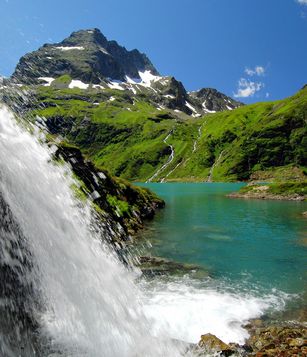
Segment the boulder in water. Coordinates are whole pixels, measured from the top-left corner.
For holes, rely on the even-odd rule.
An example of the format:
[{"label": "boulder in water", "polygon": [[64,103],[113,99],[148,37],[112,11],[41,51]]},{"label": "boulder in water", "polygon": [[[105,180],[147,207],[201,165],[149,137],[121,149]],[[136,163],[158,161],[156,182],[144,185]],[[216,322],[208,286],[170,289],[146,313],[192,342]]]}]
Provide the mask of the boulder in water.
[{"label": "boulder in water", "polygon": [[234,351],[231,346],[225,343],[214,335],[213,335],[209,333],[208,334],[202,335],[198,345],[202,351],[203,350],[207,352],[220,352],[222,356],[230,356],[235,353],[235,349]]}]

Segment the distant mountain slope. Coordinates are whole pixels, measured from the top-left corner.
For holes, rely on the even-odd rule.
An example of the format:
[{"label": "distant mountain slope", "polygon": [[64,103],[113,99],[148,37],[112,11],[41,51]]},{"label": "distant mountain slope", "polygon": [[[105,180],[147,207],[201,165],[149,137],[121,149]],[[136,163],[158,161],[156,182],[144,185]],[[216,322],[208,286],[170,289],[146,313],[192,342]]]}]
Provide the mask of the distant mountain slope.
[{"label": "distant mountain slope", "polygon": [[97,166],[106,167],[115,175],[131,180],[154,181],[180,180],[187,181],[232,181],[249,179],[255,172],[271,170],[276,168],[288,170],[292,167],[297,166],[302,168],[306,167],[307,139],[306,131],[307,109],[307,87],[292,97],[277,102],[259,103],[225,112],[211,114],[198,118],[183,116],[174,110],[158,110],[142,95],[136,95],[132,101],[125,91],[106,89],[55,89],[51,87],[38,87],[36,96],[37,104],[30,112],[45,118],[48,128],[53,135],[59,135],[67,141],[79,147],[85,155],[93,161]]},{"label": "distant mountain slope", "polygon": [[[258,171],[266,171],[276,167],[297,166],[307,167],[307,88],[306,86],[294,96],[275,102],[258,103],[242,107],[230,112],[217,113],[209,116],[203,120],[200,137],[197,150],[187,163],[183,166],[178,168],[176,175],[180,177],[185,176],[188,172],[196,177],[203,175],[215,180],[242,180],[249,179],[252,174]],[[211,167],[208,175],[207,167]]]}]

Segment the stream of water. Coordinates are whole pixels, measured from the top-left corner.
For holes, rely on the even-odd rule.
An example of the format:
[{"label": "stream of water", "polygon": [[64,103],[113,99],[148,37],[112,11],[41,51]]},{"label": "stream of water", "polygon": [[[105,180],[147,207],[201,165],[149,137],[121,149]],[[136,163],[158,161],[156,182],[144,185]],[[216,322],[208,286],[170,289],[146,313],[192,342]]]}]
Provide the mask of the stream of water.
[{"label": "stream of water", "polygon": [[186,345],[180,341],[197,342],[202,334],[211,332],[225,341],[243,343],[248,336],[243,324],[272,310],[283,310],[288,301],[298,301],[304,295],[304,259],[306,252],[306,237],[303,232],[303,221],[300,215],[304,204],[294,203],[237,201],[227,199],[223,196],[239,186],[214,184],[190,185],[151,184],[147,185],[167,200],[167,208],[159,213],[157,218],[143,234],[152,244],[154,254],[178,261],[200,265],[210,274],[197,279],[189,275],[162,277],[147,279],[140,278],[139,271],[125,268],[101,237],[104,233],[96,222],[89,204],[75,200],[70,187],[74,182],[68,166],[55,164],[52,159],[53,149],[40,144],[40,133],[32,127],[34,134],[18,125],[11,111],[2,105],[0,109],[0,199],[1,222],[0,233],[0,279],[0,313],[2,320],[0,331],[1,355],[6,357],[59,356],[117,357],[144,356],[187,356]]}]

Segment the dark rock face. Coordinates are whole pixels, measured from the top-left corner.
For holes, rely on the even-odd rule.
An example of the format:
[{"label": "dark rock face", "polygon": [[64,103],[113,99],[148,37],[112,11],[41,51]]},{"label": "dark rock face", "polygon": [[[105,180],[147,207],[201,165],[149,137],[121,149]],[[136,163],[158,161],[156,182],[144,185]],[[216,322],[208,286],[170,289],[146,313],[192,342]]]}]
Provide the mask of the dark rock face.
[{"label": "dark rock face", "polygon": [[165,207],[164,201],[160,199],[148,190],[134,186],[126,181],[112,177],[106,170],[98,170],[91,162],[84,159],[79,149],[72,147],[61,146],[56,153],[56,156],[62,158],[71,165],[72,170],[84,185],[81,189],[85,195],[90,195],[92,200],[100,209],[99,213],[104,224],[104,236],[109,238],[112,243],[117,242],[117,246],[122,246],[123,242],[129,240],[133,234],[143,227],[144,221],[153,218],[157,209]]},{"label": "dark rock face", "polygon": [[201,90],[189,93],[192,99],[199,101],[204,110],[217,112],[225,110],[231,110],[242,106],[242,103],[238,102],[213,88],[203,88]]},{"label": "dark rock face", "polygon": [[56,44],[46,44],[37,50],[22,57],[19,62],[13,75],[13,78],[22,83],[35,83],[39,77],[50,77],[55,78],[68,73],[74,79],[78,79],[88,83],[100,83],[102,79],[110,78],[116,80],[125,80],[125,76],[139,79],[139,71],[149,70],[154,74],[159,74],[146,55],[141,53],[137,50],[128,51],[115,41],[108,41],[104,35],[97,29],[75,31],[67,38],[61,42]]},{"label": "dark rock face", "polygon": [[162,77],[161,80],[152,83],[152,88],[158,91],[159,95],[159,103],[164,105],[170,109],[177,109],[182,111],[188,114],[192,114],[191,110],[185,104],[188,99],[188,95],[182,83],[173,77]]},{"label": "dark rock face", "polygon": [[[121,82],[121,89],[135,93],[142,94],[153,104],[160,107],[176,110],[195,117],[214,112],[235,109],[243,104],[238,102],[214,89],[204,88],[199,91],[188,93],[181,82],[171,76],[165,76],[161,77],[147,56],[136,49],[129,51],[124,47],[120,46],[116,41],[110,41],[97,29],[75,31],[60,43],[44,45],[36,51],[24,55],[20,60],[11,79],[20,83],[31,84],[41,84],[45,81],[39,78],[51,78],[55,79],[62,78],[60,82],[51,84],[57,88],[67,88],[72,78],[88,84],[99,84],[108,88],[111,80]],[[156,78],[145,85],[137,85],[141,80],[139,72],[149,71]],[[134,79],[135,83],[131,84],[127,77]],[[61,77],[67,75],[67,82]]]}]

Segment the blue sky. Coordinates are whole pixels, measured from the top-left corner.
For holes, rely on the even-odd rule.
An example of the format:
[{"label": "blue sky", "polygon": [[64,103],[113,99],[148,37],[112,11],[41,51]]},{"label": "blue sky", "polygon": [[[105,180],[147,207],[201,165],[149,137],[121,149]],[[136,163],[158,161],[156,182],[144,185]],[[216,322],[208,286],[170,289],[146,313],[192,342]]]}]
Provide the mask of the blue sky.
[{"label": "blue sky", "polygon": [[0,0],[0,74],[7,76],[11,74],[19,58],[25,53],[36,49],[46,42],[59,42],[73,31],[80,29],[97,27],[110,39],[114,39],[129,49],[137,48],[147,54],[162,75],[172,75],[183,82],[188,91],[205,87],[213,87],[246,103],[259,101],[280,99],[294,93],[307,82],[307,0],[85,0]]}]

